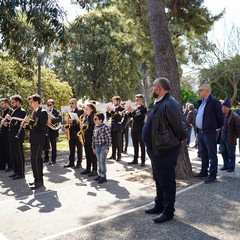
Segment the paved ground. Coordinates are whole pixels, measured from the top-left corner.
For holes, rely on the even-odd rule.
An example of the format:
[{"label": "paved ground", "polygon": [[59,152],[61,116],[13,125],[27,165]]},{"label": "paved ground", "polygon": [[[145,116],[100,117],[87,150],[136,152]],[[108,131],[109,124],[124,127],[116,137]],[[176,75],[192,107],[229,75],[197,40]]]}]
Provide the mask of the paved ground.
[{"label": "paved ground", "polygon": [[[163,224],[154,224],[151,216],[145,214],[144,209],[152,204],[155,193],[154,188],[141,184],[127,181],[122,179],[121,175],[141,169],[138,165],[133,167],[126,164],[132,160],[133,150],[130,146],[128,155],[123,155],[123,161],[119,163],[114,161],[108,161],[108,182],[103,184],[99,185],[90,178],[80,175],[80,170],[66,169],[61,166],[67,162],[66,155],[59,156],[58,163],[54,166],[45,165],[44,172],[45,187],[34,191],[29,190],[28,182],[32,181],[32,173],[28,162],[27,166],[26,179],[14,181],[8,178],[9,173],[0,172],[0,239],[22,239],[26,240],[41,239],[139,239],[229,239],[239,239],[240,219],[239,215],[240,209],[240,164],[237,164],[235,173],[220,172],[217,183],[209,185],[200,183],[195,186],[182,190],[177,194],[176,211],[176,216],[173,220]],[[189,148],[190,159],[194,159],[197,151]],[[193,166],[200,167],[200,162],[192,161]],[[240,161],[239,154],[236,162]],[[146,164],[150,166],[149,159]]]}]

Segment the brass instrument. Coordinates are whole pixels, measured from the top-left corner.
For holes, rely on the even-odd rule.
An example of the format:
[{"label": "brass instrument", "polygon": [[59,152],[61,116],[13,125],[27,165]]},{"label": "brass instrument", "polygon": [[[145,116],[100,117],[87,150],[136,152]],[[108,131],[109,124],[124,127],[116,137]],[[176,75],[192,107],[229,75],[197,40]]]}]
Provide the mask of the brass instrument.
[{"label": "brass instrument", "polygon": [[[61,126],[61,123],[54,123],[56,124],[51,123],[46,125],[53,130],[59,130]],[[48,119],[53,120],[51,119],[55,118],[55,116],[47,110],[46,111],[48,115]]]},{"label": "brass instrument", "polygon": [[71,118],[70,114],[68,113],[66,113],[66,124],[64,126],[66,133],[66,137],[69,142],[70,139],[70,128],[71,126],[69,121]]},{"label": "brass instrument", "polygon": [[84,123],[86,117],[86,113],[85,113],[81,115],[79,121],[80,130],[77,134],[78,137],[81,144],[84,145],[85,141],[85,131],[87,130],[88,126],[88,121],[85,126]]}]

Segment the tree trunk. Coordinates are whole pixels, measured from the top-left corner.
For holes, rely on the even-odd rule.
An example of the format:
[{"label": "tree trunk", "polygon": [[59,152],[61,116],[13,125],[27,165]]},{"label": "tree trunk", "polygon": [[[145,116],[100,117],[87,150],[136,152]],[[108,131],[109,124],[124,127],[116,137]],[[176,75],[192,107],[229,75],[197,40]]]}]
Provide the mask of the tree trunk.
[{"label": "tree trunk", "polygon": [[[154,48],[156,69],[157,73],[157,77],[165,77],[170,80],[171,84],[171,93],[179,103],[181,106],[180,89],[180,83],[179,79],[178,68],[176,58],[171,41],[168,25],[166,18],[165,8],[163,0],[148,0],[148,12],[152,43]],[[179,157],[178,161],[178,165],[176,169],[176,173],[178,178],[188,178],[192,176],[192,167],[190,161],[186,144],[183,144]]]}]

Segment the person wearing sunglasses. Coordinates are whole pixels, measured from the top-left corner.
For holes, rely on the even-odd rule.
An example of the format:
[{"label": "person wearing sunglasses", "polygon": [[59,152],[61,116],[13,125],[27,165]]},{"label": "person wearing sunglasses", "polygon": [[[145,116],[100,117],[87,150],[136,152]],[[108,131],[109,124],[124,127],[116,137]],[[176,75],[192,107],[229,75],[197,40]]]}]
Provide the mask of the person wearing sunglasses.
[{"label": "person wearing sunglasses", "polygon": [[[72,118],[68,119],[70,135],[69,144],[70,155],[69,156],[69,163],[66,165],[63,166],[66,168],[70,168],[68,167],[75,168],[81,168],[82,158],[82,145],[80,141],[78,136],[78,132],[80,131],[79,121],[76,119],[70,119]],[[77,100],[76,98],[72,98],[69,103],[70,107],[70,111],[71,113],[75,113],[80,117],[85,112],[81,109],[82,110],[78,109],[77,104]],[[75,163],[75,148],[77,148],[77,163],[75,167],[74,161]]]},{"label": "person wearing sunglasses", "polygon": [[[49,163],[50,165],[56,163],[57,153],[57,139],[59,135],[58,130],[54,130],[49,127],[47,127],[47,133],[48,137],[51,147],[51,154],[52,154],[50,163]],[[55,117],[51,118],[48,119],[48,125],[52,124],[61,123],[62,121],[62,117],[60,111],[55,108],[55,102],[52,98],[47,101],[47,105],[49,113]],[[44,162],[49,162],[49,149],[46,149],[45,152]]]}]

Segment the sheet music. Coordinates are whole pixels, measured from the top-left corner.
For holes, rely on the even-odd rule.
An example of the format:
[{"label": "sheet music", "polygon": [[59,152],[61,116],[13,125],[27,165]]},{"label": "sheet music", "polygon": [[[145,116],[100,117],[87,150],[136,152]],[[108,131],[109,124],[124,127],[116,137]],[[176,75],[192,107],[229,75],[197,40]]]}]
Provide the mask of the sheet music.
[{"label": "sheet music", "polygon": [[75,113],[69,112],[70,118],[73,120],[78,120],[79,118],[77,114],[78,113]]}]

